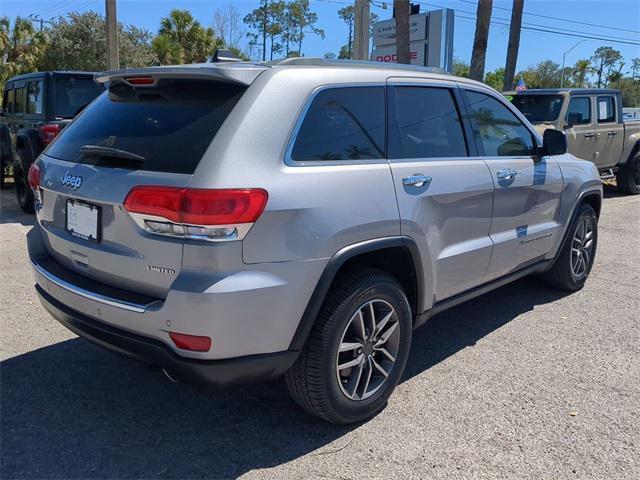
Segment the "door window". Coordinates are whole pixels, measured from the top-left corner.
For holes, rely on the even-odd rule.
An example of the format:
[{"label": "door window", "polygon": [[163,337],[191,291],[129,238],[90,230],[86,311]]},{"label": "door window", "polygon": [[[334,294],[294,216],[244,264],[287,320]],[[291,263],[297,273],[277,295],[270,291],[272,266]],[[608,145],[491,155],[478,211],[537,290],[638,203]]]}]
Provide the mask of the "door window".
[{"label": "door window", "polygon": [[10,89],[5,93],[4,108],[7,113],[14,113],[15,111],[15,91],[14,89]]},{"label": "door window", "polygon": [[589,97],[576,97],[571,99],[568,108],[566,119],[567,123],[571,125],[585,125],[591,123],[591,102]]},{"label": "door window", "polygon": [[41,114],[43,110],[43,102],[42,81],[33,81],[28,83],[27,88],[27,113],[36,114]]},{"label": "door window", "polygon": [[15,88],[15,113],[24,113],[25,111],[25,93],[26,89],[25,87]]},{"label": "door window", "polygon": [[320,161],[377,159],[384,158],[385,122],[385,98],[384,87],[345,87],[322,90],[315,96],[300,127],[291,152],[291,158],[295,161]]},{"label": "door window", "polygon": [[615,112],[614,101],[612,96],[598,96],[597,99],[598,119],[598,123],[606,123],[615,121]]},{"label": "door window", "polygon": [[480,141],[483,147],[485,156],[532,156],[534,152],[534,144],[532,134],[516,116],[503,104],[489,95],[473,91],[467,91],[468,98],[470,103],[470,114],[477,127]]},{"label": "door window", "polygon": [[466,157],[468,153],[460,117],[455,102],[449,89],[443,88],[398,86],[391,89],[392,103],[392,111],[390,115],[390,133],[389,154],[391,158],[428,158],[451,157]]}]

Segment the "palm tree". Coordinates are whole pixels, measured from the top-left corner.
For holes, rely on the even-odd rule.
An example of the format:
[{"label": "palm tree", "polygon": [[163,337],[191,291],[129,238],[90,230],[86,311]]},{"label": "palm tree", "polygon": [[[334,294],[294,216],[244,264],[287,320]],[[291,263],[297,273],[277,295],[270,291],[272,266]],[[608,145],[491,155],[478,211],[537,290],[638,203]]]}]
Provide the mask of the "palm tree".
[{"label": "palm tree", "polygon": [[587,74],[590,70],[590,65],[591,63],[589,59],[581,59],[576,61],[573,74],[575,79],[575,83],[578,88],[583,88]]},{"label": "palm tree", "polygon": [[212,55],[216,44],[214,33],[212,28],[204,28],[192,15],[188,10],[173,9],[167,17],[162,18],[159,31],[159,36],[168,38],[172,44],[180,47],[183,55],[183,61],[187,63],[202,62]]},{"label": "palm tree", "polygon": [[478,0],[476,27],[471,61],[470,70],[470,78],[480,81],[483,80],[490,22],[491,17],[493,0]]},{"label": "palm tree", "polygon": [[18,74],[30,72],[36,70],[38,62],[44,48],[44,35],[36,30],[33,25],[28,19],[17,17],[12,26],[8,17],[0,17],[0,86],[2,86],[7,79]]},{"label": "palm tree", "polygon": [[509,39],[503,86],[503,90],[511,90],[513,87],[513,82],[517,61],[519,46],[521,30],[522,19],[524,0],[513,0],[512,12]]}]

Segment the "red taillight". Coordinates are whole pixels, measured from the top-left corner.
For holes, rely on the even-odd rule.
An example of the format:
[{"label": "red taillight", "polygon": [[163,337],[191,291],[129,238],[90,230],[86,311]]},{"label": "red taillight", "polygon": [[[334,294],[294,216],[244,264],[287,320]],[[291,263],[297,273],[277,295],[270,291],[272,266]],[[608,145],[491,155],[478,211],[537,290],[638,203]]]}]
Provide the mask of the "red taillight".
[{"label": "red taillight", "polygon": [[126,198],[124,204],[125,209],[130,212],[162,217],[173,222],[180,222],[180,216],[182,197],[184,189],[172,187],[146,186],[132,188]]},{"label": "red taillight", "polygon": [[129,83],[133,85],[151,85],[155,82],[154,81],[152,77],[128,77],[124,79]]},{"label": "red taillight", "polygon": [[28,173],[28,182],[31,189],[35,190],[40,187],[41,169],[37,164],[33,163],[30,167]]},{"label": "red taillight", "polygon": [[39,127],[40,134],[40,138],[43,145],[47,145],[52,142],[55,137],[60,131],[60,124],[46,124]]},{"label": "red taillight", "polygon": [[173,332],[168,332],[172,340],[178,348],[193,351],[208,351],[211,347],[211,338],[204,336],[198,336],[179,333]]},{"label": "red taillight", "polygon": [[268,196],[266,191],[261,189],[235,189],[207,190],[185,189],[182,204],[182,222],[187,224],[204,225],[220,225],[254,223],[262,213],[266,204]]},{"label": "red taillight", "polygon": [[191,225],[227,225],[251,223],[255,222],[263,212],[269,196],[266,191],[262,189],[196,189],[150,186],[137,186],[130,191],[124,203],[125,208],[128,212],[162,217],[173,222]]}]

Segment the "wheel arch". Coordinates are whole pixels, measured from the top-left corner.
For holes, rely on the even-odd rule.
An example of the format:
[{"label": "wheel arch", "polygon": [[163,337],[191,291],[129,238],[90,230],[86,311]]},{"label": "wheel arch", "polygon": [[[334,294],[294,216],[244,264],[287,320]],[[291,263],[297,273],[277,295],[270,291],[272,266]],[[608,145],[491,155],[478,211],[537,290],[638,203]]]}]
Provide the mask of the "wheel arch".
[{"label": "wheel arch", "polygon": [[628,143],[623,152],[620,159],[619,166],[625,165],[632,159],[637,155],[640,150],[640,132],[633,135],[628,139]]},{"label": "wheel arch", "polygon": [[413,239],[403,236],[396,236],[369,240],[345,247],[332,256],[324,270],[309,301],[290,344],[289,350],[301,350],[306,342],[324,301],[335,282],[343,272],[352,267],[366,267],[379,269],[392,275],[400,282],[407,294],[411,306],[413,317],[422,312],[424,303],[424,281],[422,264],[418,247]]},{"label": "wheel arch", "polygon": [[581,204],[589,204],[596,212],[597,219],[599,218],[601,209],[602,199],[602,193],[598,190],[587,190],[580,194],[569,216],[563,236],[562,240],[554,255],[554,260],[558,258],[562,251],[570,235],[571,226],[573,225],[580,208]]}]

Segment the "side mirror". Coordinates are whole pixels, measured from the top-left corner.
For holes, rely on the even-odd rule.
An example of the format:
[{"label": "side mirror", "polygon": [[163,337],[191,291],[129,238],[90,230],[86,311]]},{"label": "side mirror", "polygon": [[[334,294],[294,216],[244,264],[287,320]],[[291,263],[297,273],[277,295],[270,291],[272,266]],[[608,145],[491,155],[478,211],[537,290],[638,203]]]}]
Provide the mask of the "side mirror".
[{"label": "side mirror", "polygon": [[548,129],[544,131],[543,138],[543,155],[561,155],[566,153],[568,148],[567,143],[566,136],[564,132],[558,130],[552,129]]}]

